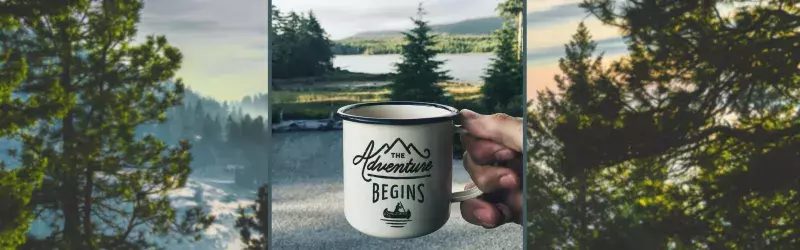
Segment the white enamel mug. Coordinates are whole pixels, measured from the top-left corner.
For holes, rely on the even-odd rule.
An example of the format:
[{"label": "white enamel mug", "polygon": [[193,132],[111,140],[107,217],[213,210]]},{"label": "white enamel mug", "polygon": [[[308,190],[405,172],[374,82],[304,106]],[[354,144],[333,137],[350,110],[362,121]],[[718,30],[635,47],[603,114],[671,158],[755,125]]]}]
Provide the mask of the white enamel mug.
[{"label": "white enamel mug", "polygon": [[400,239],[424,236],[441,228],[449,220],[451,203],[474,198],[482,194],[478,188],[452,193],[453,133],[464,133],[454,122],[458,114],[457,110],[445,105],[417,102],[377,102],[354,104],[340,108],[337,115],[343,119],[343,159],[344,213],[349,224],[362,233],[375,237]]}]

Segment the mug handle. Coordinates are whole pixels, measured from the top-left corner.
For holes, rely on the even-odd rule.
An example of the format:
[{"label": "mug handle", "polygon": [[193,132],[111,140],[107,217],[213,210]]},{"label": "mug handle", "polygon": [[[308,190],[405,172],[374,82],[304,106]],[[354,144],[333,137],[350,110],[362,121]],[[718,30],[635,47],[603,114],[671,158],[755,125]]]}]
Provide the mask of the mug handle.
[{"label": "mug handle", "polygon": [[[467,200],[475,198],[483,194],[483,193],[477,186],[473,186],[472,188],[462,191],[453,192],[451,196],[451,203],[461,202]],[[467,134],[467,131],[460,126],[462,125],[455,125],[455,133],[460,134]]]}]

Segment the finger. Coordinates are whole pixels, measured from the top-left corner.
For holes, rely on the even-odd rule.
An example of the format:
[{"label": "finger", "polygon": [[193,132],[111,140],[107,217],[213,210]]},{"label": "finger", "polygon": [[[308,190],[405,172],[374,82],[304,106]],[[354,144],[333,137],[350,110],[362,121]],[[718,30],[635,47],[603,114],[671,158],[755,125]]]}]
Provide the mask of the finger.
[{"label": "finger", "polygon": [[523,131],[522,120],[523,119],[509,116],[505,114],[482,115],[466,109],[460,111],[460,120],[462,127],[471,135],[478,138],[490,140],[498,143],[517,152],[522,152]]},{"label": "finger", "polygon": [[510,210],[510,216],[508,221],[510,221],[518,224],[522,224],[523,212],[524,212],[522,208],[523,203],[522,192],[521,190],[516,190],[510,192],[504,201],[503,204],[507,206]]},{"label": "finger", "polygon": [[515,158],[510,160],[506,161],[504,166],[514,171],[517,175],[518,176],[523,176],[522,170],[525,165],[524,161],[522,159],[522,155],[518,154],[517,154]]},{"label": "finger", "polygon": [[476,185],[472,182],[469,182],[469,183],[465,185],[464,190],[467,190],[475,186]]},{"label": "finger", "polygon": [[489,140],[479,139],[467,134],[461,134],[461,140],[462,144],[466,150],[472,156],[474,161],[480,164],[487,164],[507,161],[517,157],[518,153],[498,143]]},{"label": "finger", "polygon": [[499,204],[495,204],[495,206],[502,216],[502,224],[513,221],[514,217],[514,215],[511,208],[505,204],[501,203],[497,203]]},{"label": "finger", "polygon": [[487,165],[482,165],[475,163],[470,154],[468,152],[464,154],[463,160],[463,164],[466,170],[475,184],[483,193],[490,193],[500,189],[517,189],[519,181],[517,176],[512,169],[504,167]]},{"label": "finger", "polygon": [[472,199],[461,202],[460,207],[462,217],[468,222],[472,224],[482,226],[485,228],[494,228],[505,223],[505,218],[501,211],[494,205],[485,201],[478,199]]}]

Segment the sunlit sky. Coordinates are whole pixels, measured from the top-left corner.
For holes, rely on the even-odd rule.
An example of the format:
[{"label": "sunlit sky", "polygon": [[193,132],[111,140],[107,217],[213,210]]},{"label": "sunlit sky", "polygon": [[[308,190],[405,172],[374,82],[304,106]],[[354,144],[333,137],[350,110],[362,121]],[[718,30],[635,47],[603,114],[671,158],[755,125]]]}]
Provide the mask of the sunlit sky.
[{"label": "sunlit sky", "polygon": [[182,66],[178,74],[190,88],[204,95],[220,100],[240,100],[245,96],[267,92],[267,23],[268,3],[264,0],[146,0],[139,29],[139,37],[154,34],[165,35],[170,43],[180,49],[184,56]]},{"label": "sunlit sky", "polygon": [[[564,56],[564,44],[568,43],[575,32],[580,22],[584,21],[593,38],[599,44],[596,53],[604,52],[603,64],[609,64],[627,55],[627,49],[621,37],[621,33],[616,28],[604,25],[597,19],[577,6],[582,0],[527,0],[527,94],[528,100],[535,98],[536,91],[554,87],[555,83],[554,76],[560,73],[558,66],[558,59]],[[734,14],[733,6],[721,5],[718,9],[723,16]],[[748,3],[739,3],[734,6],[746,6]]]},{"label": "sunlit sky", "polygon": [[616,28],[603,25],[600,21],[591,16],[578,6],[581,0],[527,0],[527,95],[528,99],[535,98],[536,91],[555,86],[554,76],[560,72],[558,68],[558,59],[564,56],[564,44],[569,42],[571,36],[575,33],[580,22],[583,21],[599,45],[598,50],[605,51],[604,62],[610,62],[626,54],[619,32]]},{"label": "sunlit sky", "polygon": [[[419,1],[377,0],[272,0],[272,4],[283,13],[290,11],[305,12],[312,10],[332,39],[342,39],[360,32],[382,30],[402,30],[410,28],[412,24],[409,18],[415,15]],[[423,6],[428,14],[425,18],[433,24],[446,24],[479,17],[496,16],[496,7],[501,0],[424,0]]]}]

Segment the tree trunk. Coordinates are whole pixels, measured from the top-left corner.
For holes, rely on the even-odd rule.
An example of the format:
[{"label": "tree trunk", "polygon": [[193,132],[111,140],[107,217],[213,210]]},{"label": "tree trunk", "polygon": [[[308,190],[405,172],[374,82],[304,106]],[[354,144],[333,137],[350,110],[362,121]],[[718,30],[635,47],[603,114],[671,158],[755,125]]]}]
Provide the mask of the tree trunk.
[{"label": "tree trunk", "polygon": [[[75,116],[75,112],[70,109],[61,121],[61,132],[63,149],[62,156],[62,164],[58,170],[64,183],[61,188],[62,210],[64,214],[64,239],[73,249],[81,249],[80,216],[80,211],[78,197],[79,193],[78,186],[78,176],[76,172],[74,159],[75,155],[75,129],[73,125]],[[66,27],[62,27],[61,32],[61,41],[66,48],[61,48],[60,58],[61,62],[61,73],[59,76],[59,82],[64,90],[65,94],[69,95],[72,90],[70,82],[72,78],[70,74],[72,50],[67,33]]]},{"label": "tree trunk", "polygon": [[[75,162],[76,139],[74,125],[75,114],[73,110],[69,110],[62,120],[61,134],[62,138],[62,155],[61,164],[57,170],[59,172],[63,182],[62,186],[59,192],[62,200],[62,210],[64,218],[63,239],[72,249],[82,249],[82,239],[80,229],[81,224],[80,220],[79,195],[79,176]],[[67,99],[73,90],[71,84],[71,77],[72,47],[66,23],[59,23],[59,32],[60,36],[55,43],[61,45],[59,48],[59,58],[61,70],[59,77],[59,83],[63,90]]]},{"label": "tree trunk", "polygon": [[587,180],[587,175],[586,170],[582,170],[578,179],[579,183],[579,187],[577,199],[578,199],[579,219],[579,226],[578,243],[579,249],[585,250],[589,249],[588,225],[587,206],[587,191],[588,187]]},{"label": "tree trunk", "polygon": [[524,36],[523,38],[524,30],[523,22],[524,20],[524,11],[520,11],[518,15],[517,21],[518,21],[517,41],[518,45],[518,53],[517,51],[518,60],[522,60],[522,55],[524,50],[523,45],[524,47]]},{"label": "tree trunk", "polygon": [[84,195],[83,214],[83,222],[84,236],[86,240],[87,245],[91,246],[93,245],[92,234],[93,232],[91,214],[92,208],[92,204],[93,180],[93,170],[91,167],[87,169],[85,174],[86,182]]},{"label": "tree trunk", "polygon": [[[81,245],[82,239],[80,231],[80,213],[78,197],[79,197],[78,181],[79,175],[75,173],[77,170],[74,164],[75,150],[75,140],[73,123],[74,115],[74,111],[69,111],[62,120],[62,136],[63,142],[62,163],[58,171],[62,173],[60,177],[64,181],[60,191],[63,203],[62,210],[64,217],[64,240],[74,249],[82,249]],[[68,73],[62,75],[62,79],[69,79]]]}]

